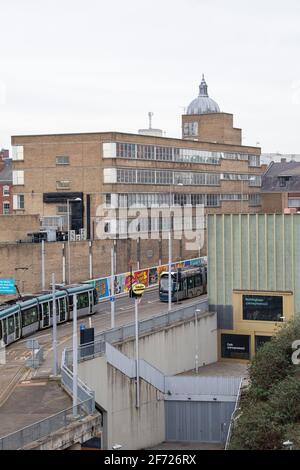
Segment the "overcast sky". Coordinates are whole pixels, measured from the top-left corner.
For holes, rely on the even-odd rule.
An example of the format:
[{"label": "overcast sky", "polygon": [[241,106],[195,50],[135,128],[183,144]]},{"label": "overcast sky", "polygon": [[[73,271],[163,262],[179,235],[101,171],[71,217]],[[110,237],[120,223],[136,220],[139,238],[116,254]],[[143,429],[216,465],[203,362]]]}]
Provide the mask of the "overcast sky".
[{"label": "overcast sky", "polygon": [[115,130],[132,133],[148,125],[147,112],[154,111],[153,126],[162,128],[169,137],[181,137],[181,115],[184,109],[198,94],[198,87],[204,72],[208,85],[209,95],[217,101],[222,111],[233,113],[235,126],[243,128],[243,143],[250,146],[260,142],[263,152],[300,153],[300,0],[88,0],[0,0],[1,35],[0,48],[0,147],[10,145],[10,135]]}]

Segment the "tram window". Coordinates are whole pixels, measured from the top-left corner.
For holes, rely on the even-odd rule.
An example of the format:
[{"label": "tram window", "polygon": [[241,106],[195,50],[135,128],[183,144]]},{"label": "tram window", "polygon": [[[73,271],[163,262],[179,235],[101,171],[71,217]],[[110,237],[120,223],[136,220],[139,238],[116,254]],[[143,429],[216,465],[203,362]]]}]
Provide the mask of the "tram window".
[{"label": "tram window", "polygon": [[86,308],[89,307],[89,301],[88,292],[84,292],[86,293],[79,294],[77,298],[77,308],[80,309]]},{"label": "tram window", "polygon": [[66,305],[65,301],[66,299],[64,298],[59,300],[60,306],[60,321],[63,321],[65,319],[66,309]]},{"label": "tram window", "polygon": [[3,336],[2,333],[2,322],[0,319],[0,339],[1,341]]},{"label": "tram window", "polygon": [[26,310],[22,312],[22,327],[25,327],[30,325],[38,321],[38,316],[37,307],[33,307],[33,308]]},{"label": "tram window", "polygon": [[3,328],[3,335],[6,335],[7,333],[7,328],[6,321],[7,321],[5,317],[2,322]]},{"label": "tram window", "polygon": [[19,315],[17,312],[15,315],[15,321],[16,329],[20,328],[19,327]]},{"label": "tram window", "polygon": [[195,278],[195,287],[198,287],[202,285],[201,279],[201,275],[200,273],[196,275]]},{"label": "tram window", "polygon": [[192,289],[194,286],[194,278],[192,277],[188,277],[190,278],[187,278],[188,285],[188,289]]},{"label": "tram window", "polygon": [[14,316],[10,316],[9,318],[8,316],[8,332],[9,336],[10,334],[14,333],[15,329],[15,327]]}]

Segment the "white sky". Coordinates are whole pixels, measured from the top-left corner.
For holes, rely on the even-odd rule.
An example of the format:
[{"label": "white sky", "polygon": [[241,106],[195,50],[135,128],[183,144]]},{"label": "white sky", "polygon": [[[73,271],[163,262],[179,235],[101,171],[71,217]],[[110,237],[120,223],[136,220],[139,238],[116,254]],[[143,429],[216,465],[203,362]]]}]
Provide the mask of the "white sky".
[{"label": "white sky", "polygon": [[254,145],[259,141],[264,152],[300,153],[300,0],[124,0],[0,0],[1,37],[0,46],[0,146],[9,147],[11,135],[115,130],[133,132],[148,126],[147,111],[154,111],[153,126],[162,128],[168,137],[180,137],[183,108],[198,95],[198,87],[203,72],[208,84],[210,96],[217,101],[222,111],[234,113],[236,126],[243,129],[243,144]]}]

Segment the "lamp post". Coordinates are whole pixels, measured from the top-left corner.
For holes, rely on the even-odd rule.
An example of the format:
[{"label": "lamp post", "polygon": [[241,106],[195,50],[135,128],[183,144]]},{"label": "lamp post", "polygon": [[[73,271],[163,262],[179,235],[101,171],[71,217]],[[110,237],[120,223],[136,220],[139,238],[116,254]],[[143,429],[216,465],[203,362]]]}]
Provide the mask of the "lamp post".
[{"label": "lamp post", "polygon": [[[172,201],[172,194],[171,190],[175,183],[171,183],[170,186],[169,196],[170,210],[170,227],[169,234],[168,265],[168,311],[170,312],[172,308],[172,280],[171,276],[172,260],[172,230],[174,233],[174,218],[173,218],[171,213]],[[179,182],[178,181],[177,186],[183,186],[183,182]]]},{"label": "lamp post", "polygon": [[200,309],[196,309],[195,312],[195,370],[197,375],[198,375],[199,367],[199,362],[198,345],[198,312],[202,312],[201,311]]},{"label": "lamp post", "polygon": [[67,215],[68,233],[68,283],[71,284],[70,267],[70,202],[81,202],[82,200],[81,198],[77,197],[78,198],[71,199],[67,199]]},{"label": "lamp post", "polygon": [[74,294],[73,297],[73,417],[77,417],[77,401],[78,381],[78,352],[77,329],[77,294]]},{"label": "lamp post", "polygon": [[56,274],[52,273],[52,297],[53,313],[52,317],[53,323],[52,331],[53,355],[53,376],[56,377],[57,375],[57,320],[56,305],[55,284],[55,275]]}]

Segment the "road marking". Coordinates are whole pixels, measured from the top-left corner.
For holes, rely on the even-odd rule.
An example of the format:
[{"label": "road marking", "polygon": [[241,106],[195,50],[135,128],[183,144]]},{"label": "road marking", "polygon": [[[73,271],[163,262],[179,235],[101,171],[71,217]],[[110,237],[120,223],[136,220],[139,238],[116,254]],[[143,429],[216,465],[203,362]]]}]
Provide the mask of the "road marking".
[{"label": "road marking", "polygon": [[120,307],[119,310],[126,311],[134,309],[133,308],[133,306],[129,306],[127,307]]}]

